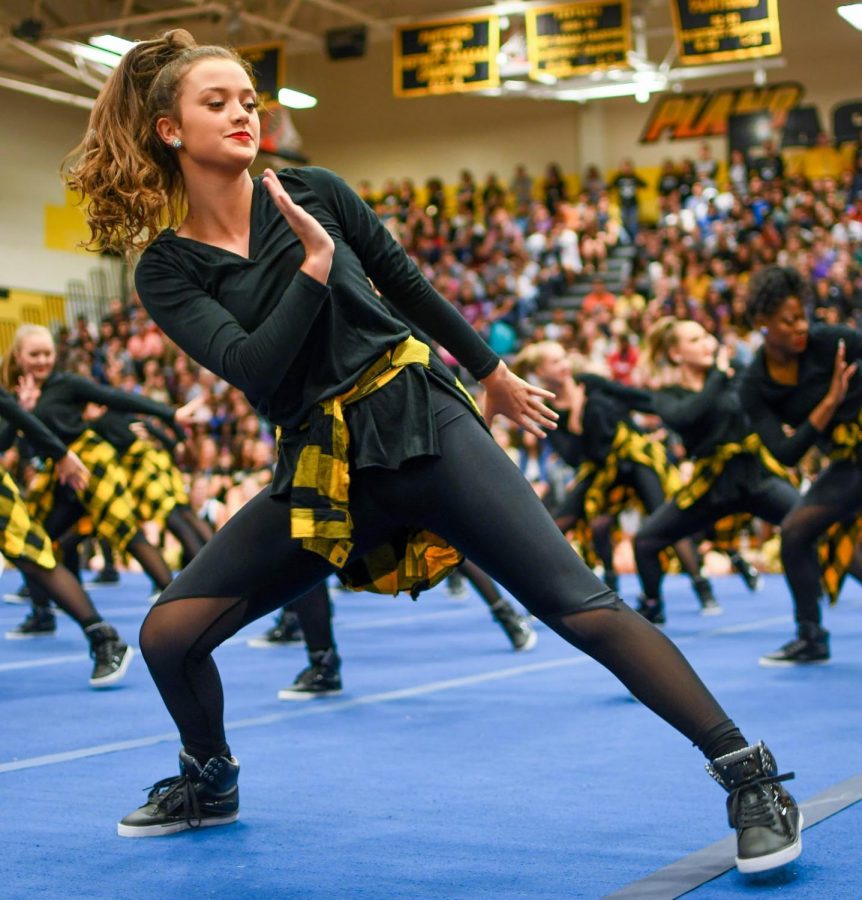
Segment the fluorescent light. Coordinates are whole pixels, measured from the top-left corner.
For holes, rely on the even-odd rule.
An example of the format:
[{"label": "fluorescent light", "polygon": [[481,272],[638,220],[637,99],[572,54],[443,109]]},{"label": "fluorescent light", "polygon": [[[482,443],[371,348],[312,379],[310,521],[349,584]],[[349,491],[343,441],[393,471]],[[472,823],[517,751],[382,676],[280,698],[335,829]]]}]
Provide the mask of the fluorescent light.
[{"label": "fluorescent light", "polygon": [[107,34],[90,37],[88,43],[93,46],[117,55],[121,56],[134,46],[135,42],[116,36]]},{"label": "fluorescent light", "polygon": [[844,18],[847,22],[858,30],[862,30],[862,3],[854,3],[837,7],[838,14]]},{"label": "fluorescent light", "polygon": [[647,102],[651,93],[666,90],[667,86],[666,79],[656,78],[651,80],[643,80],[621,83],[612,83],[557,91],[554,98],[559,100],[581,102],[589,100],[604,99],[633,96],[640,102]]},{"label": "fluorescent light", "polygon": [[114,53],[87,44],[71,43],[67,48],[70,53],[76,57],[88,60],[114,69],[119,63],[122,57]]},{"label": "fluorescent light", "polygon": [[288,88],[281,88],[278,92],[277,99],[280,104],[289,108],[296,109],[307,109],[316,107],[318,102],[316,97]]}]

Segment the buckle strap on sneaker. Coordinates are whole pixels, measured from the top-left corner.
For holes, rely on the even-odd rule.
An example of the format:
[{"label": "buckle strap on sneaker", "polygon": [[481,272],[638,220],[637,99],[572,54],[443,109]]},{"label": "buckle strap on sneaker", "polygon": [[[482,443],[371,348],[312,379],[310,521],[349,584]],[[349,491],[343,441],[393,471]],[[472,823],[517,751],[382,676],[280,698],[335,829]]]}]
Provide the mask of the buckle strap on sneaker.
[{"label": "buckle strap on sneaker", "polygon": [[199,800],[191,779],[186,774],[167,778],[157,782],[149,788],[144,789],[149,791],[148,801],[155,803],[157,809],[167,812],[172,812],[176,800],[179,799],[180,809],[188,826],[194,829],[201,825],[202,818],[200,812]]},{"label": "buckle strap on sneaker", "polygon": [[773,810],[773,805],[767,793],[759,791],[760,796],[754,800],[741,805],[741,795],[750,789],[759,785],[769,785],[779,782],[792,780],[795,776],[794,771],[779,775],[765,775],[742,784],[732,790],[728,796],[727,805],[729,826],[740,829],[758,826],[770,826],[774,823]]}]

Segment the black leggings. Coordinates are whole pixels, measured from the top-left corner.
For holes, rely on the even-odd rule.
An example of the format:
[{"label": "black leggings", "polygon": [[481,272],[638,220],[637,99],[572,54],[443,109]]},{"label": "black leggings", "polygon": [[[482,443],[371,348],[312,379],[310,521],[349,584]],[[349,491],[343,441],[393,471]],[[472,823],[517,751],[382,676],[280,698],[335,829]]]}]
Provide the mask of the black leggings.
[{"label": "black leggings", "polygon": [[[820,623],[821,571],[817,548],[817,542],[834,522],[856,519],[862,509],[862,466],[852,461],[831,464],[813,483],[798,505],[788,513],[782,522],[781,558],[794,598],[796,622]],[[859,578],[859,551],[850,572]]]},{"label": "black leggings", "polygon": [[[681,538],[695,534],[727,515],[748,512],[773,524],[779,524],[800,499],[797,491],[786,481],[773,475],[754,482],[749,491],[740,478],[737,496],[732,496],[732,492],[723,492],[729,499],[718,502],[708,492],[690,507],[681,510],[674,499],[665,503],[643,522],[634,542],[637,569],[645,597],[660,601],[663,572],[660,560],[660,552]],[[732,461],[719,478],[735,478]],[[788,572],[787,576],[793,592],[794,584]]]},{"label": "black leggings", "polygon": [[[432,394],[441,447],[441,456],[412,459],[396,470],[369,468],[352,473],[351,497],[356,555],[363,554],[406,526],[423,527],[443,536],[556,632],[610,669],[640,700],[702,748],[708,733],[728,718],[675,646],[657,629],[623,603],[584,565],[512,462],[461,403],[435,390]],[[271,497],[268,487],[238,512],[164,592],[143,623],[139,644],[159,691],[179,729],[185,748],[200,759],[227,752],[223,725],[223,694],[211,651],[249,622],[306,593],[334,570],[322,557],[307,551],[290,534],[290,509],[285,500]]]}]

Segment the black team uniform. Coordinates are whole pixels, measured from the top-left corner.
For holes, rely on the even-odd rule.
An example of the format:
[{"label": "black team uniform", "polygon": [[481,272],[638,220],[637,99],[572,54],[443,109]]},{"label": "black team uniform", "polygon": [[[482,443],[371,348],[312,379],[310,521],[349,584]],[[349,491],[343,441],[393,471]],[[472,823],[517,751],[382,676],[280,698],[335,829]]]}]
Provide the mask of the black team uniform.
[{"label": "black team uniform", "polygon": [[[40,523],[32,518],[11,476],[0,467],[0,549],[5,557],[23,573],[33,591],[40,590],[51,597],[82,629],[89,643],[95,664],[90,680],[91,686],[101,688],[115,683],[123,677],[134,654],[109,623],[104,622],[88,597],[69,571],[56,563],[50,538]],[[14,442],[19,431],[23,434],[30,448],[44,460],[59,460],[66,456],[69,448],[36,417],[22,409],[10,393],[0,388],[0,448],[7,449]],[[35,608],[22,624],[6,633],[8,639],[30,638],[53,634],[57,626],[51,609]]]},{"label": "black team uniform", "polygon": [[708,373],[702,390],[694,391],[677,385],[654,392],[653,407],[666,425],[679,436],[695,465],[690,482],[643,522],[635,539],[636,562],[644,594],[644,606],[664,619],[661,585],[663,574],[659,553],[682,537],[697,534],[725,517],[740,513],[749,513],[777,525],[798,501],[799,495],[786,478],[784,470],[766,450],[743,411],[738,394],[739,375],[731,378],[714,367]]},{"label": "black team uniform", "polygon": [[[821,627],[821,581],[824,575],[817,545],[834,523],[854,523],[862,509],[862,426],[859,413],[862,406],[862,378],[858,372],[852,377],[845,397],[824,432],[819,432],[807,418],[827,393],[831,382],[839,340],[844,340],[846,362],[862,361],[862,335],[850,328],[815,324],[811,326],[806,349],[798,356],[798,377],[796,385],[779,384],[769,374],[762,349],[758,350],[743,379],[741,397],[749,417],[768,450],[785,466],[795,466],[810,448],[816,446],[832,460],[782,524],[781,556],[787,578],[794,587],[794,603],[798,637],[764,659],[777,664],[824,662],[830,657],[828,632]],[[852,537],[845,532],[842,551],[845,563],[842,570],[859,570]],[[834,600],[840,585],[840,575],[831,574],[828,562],[826,586]]]},{"label": "black team uniform", "polygon": [[[617,577],[613,567],[612,526],[619,512],[632,503],[639,503],[648,515],[665,503],[671,476],[664,446],[645,438],[631,419],[632,410],[654,412],[652,394],[648,391],[626,386],[592,374],[581,374],[576,379],[586,390],[581,433],[571,430],[567,410],[558,409],[560,416],[557,429],[548,433],[550,443],[563,460],[576,471],[576,484],[555,513],[556,522],[564,532],[575,527],[576,533],[588,529],[588,534],[578,534],[583,547],[591,539],[597,556],[604,566],[606,582],[616,591]],[[682,565],[690,578],[703,610],[717,608],[709,581],[701,575],[696,547],[690,538],[683,536],[676,544],[675,549]],[[639,612],[654,623],[661,623],[663,618],[640,603]]]},{"label": "black team uniform", "polygon": [[[181,735],[180,776],[156,783],[146,804],[118,824],[122,836],[165,834],[192,826],[230,823],[238,817],[238,763],[231,756],[224,733],[222,688],[210,651],[248,623],[307,591],[335,571],[356,583],[366,580],[389,592],[406,583],[415,590],[445,575],[456,561],[444,545],[449,541],[566,639],[607,666],[640,699],[705,751],[713,774],[731,793],[742,867],[765,868],[798,854],[798,812],[781,785],[773,758],[762,744],[750,747],[671,642],[627,606],[585,567],[446,369],[387,312],[369,282],[451,352],[478,380],[492,373],[499,360],[456,310],[436,293],[367,205],[337,177],[317,167],[281,172],[283,187],[334,238],[335,253],[327,286],[300,272],[305,250],[272,201],[262,181],[254,180],[248,258],[166,231],[144,252],[135,279],[143,304],[165,333],[194,359],[244,391],[256,408],[282,429],[274,482],[242,508],[163,592],[141,627],[141,651]],[[350,480],[347,507],[339,500],[344,482],[345,459]],[[382,557],[400,565],[398,576],[388,576]]]}]

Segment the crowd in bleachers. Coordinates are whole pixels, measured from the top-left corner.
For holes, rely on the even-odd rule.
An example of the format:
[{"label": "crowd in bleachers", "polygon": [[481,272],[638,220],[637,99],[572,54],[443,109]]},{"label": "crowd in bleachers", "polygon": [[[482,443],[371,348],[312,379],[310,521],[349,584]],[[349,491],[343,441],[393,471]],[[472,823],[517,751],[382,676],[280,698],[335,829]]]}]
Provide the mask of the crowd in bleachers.
[{"label": "crowd in bleachers", "polygon": [[[501,355],[509,358],[530,341],[552,337],[568,349],[576,366],[628,384],[640,382],[639,343],[648,325],[663,315],[695,319],[730,347],[741,362],[749,358],[759,339],[745,316],[746,284],[757,267],[774,262],[794,266],[804,275],[811,316],[829,322],[862,323],[862,151],[840,154],[821,140],[809,167],[790,171],[781,154],[769,143],[751,160],[738,151],[718,162],[704,144],[693,159],[667,160],[651,185],[628,159],[607,177],[591,165],[578,180],[552,163],[538,176],[520,164],[505,182],[492,173],[480,182],[467,170],[452,187],[433,177],[418,187],[408,179],[388,181],[377,188],[365,181],[356,188],[430,280]],[[275,438],[238,390],[195,365],[160,332],[133,296],[127,304],[113,299],[100,323],[81,318],[57,334],[59,366],[175,406],[197,398],[199,405],[177,461],[189,480],[194,507],[217,526],[268,481],[275,456]],[[543,493],[562,490],[565,481],[553,473],[546,451],[498,428],[497,435]],[[652,197],[645,211],[642,196]]]}]

